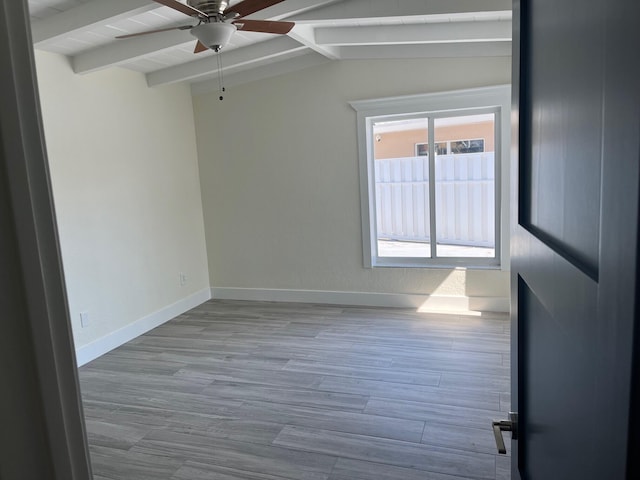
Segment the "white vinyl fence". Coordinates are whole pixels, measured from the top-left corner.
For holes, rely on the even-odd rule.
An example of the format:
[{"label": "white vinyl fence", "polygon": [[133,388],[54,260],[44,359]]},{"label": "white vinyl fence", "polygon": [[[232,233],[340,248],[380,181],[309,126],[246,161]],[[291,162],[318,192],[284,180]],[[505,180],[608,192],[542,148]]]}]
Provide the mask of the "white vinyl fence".
[{"label": "white vinyl fence", "polygon": [[[435,204],[437,243],[441,244],[491,247],[495,247],[495,155],[491,153],[483,153],[436,156],[436,200]],[[378,239],[430,242],[429,178],[428,157],[420,156],[379,160],[375,160],[376,207]]]}]

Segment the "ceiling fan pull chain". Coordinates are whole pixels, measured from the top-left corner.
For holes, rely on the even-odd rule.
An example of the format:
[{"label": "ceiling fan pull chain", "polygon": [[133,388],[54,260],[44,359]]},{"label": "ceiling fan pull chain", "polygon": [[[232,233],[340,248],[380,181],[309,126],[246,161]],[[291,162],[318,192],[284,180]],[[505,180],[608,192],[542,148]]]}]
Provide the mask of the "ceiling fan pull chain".
[{"label": "ceiling fan pull chain", "polygon": [[223,70],[221,55],[222,54],[218,51],[216,57],[217,55],[218,69],[218,75],[219,85],[220,95],[219,99],[222,101],[224,97],[222,95],[225,91],[224,83]]}]

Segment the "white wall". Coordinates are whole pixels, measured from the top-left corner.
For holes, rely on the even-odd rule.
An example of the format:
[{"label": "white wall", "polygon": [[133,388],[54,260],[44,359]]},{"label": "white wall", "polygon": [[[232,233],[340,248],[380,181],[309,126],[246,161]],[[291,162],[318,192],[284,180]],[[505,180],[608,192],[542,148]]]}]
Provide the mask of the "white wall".
[{"label": "white wall", "polygon": [[212,286],[221,289],[282,289],[409,294],[456,295],[508,298],[509,273],[497,270],[457,270],[443,269],[363,268],[355,111],[349,106],[348,101],[442,91],[510,83],[510,58],[494,58],[346,61],[336,62],[228,89],[224,102],[219,101],[217,93],[195,95],[194,101],[209,267]]},{"label": "white wall", "polygon": [[[148,88],[143,75],[117,68],[82,76],[73,74],[66,57],[37,51],[36,58],[45,130],[75,342],[80,349],[110,338],[110,348],[161,319],[168,319],[182,308],[202,299],[203,292],[209,293],[209,283],[191,97],[188,86],[175,86],[159,89]],[[84,329],[80,325],[80,314],[83,310],[89,313],[90,325]],[[180,286],[179,271],[187,275],[187,285]]]}]

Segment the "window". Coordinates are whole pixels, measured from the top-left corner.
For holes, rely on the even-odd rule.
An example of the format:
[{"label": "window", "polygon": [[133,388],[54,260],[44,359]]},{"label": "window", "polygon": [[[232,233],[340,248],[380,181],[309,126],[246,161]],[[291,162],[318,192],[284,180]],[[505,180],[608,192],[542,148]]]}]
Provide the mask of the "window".
[{"label": "window", "polygon": [[358,115],[364,262],[367,267],[447,266],[496,267],[501,265],[502,219],[507,219],[502,203],[501,180],[505,171],[501,159],[509,144],[509,87],[505,86],[435,94],[356,102],[351,103]]},{"label": "window", "polygon": [[[469,153],[477,153],[484,152],[484,139],[475,139],[471,140],[461,140],[441,142],[436,142],[435,147],[435,154],[438,155],[454,154]],[[416,143],[415,154],[417,156],[428,156],[428,143]]]},{"label": "window", "polygon": [[[416,151],[415,156],[428,156],[429,147],[427,143],[416,143]],[[436,142],[435,147],[435,154],[437,155],[442,154],[446,154],[448,150],[448,146],[447,142]]]},{"label": "window", "polygon": [[449,146],[448,151],[449,154],[479,153],[484,151],[484,139],[475,139],[471,140],[461,140],[450,142],[448,142]]}]

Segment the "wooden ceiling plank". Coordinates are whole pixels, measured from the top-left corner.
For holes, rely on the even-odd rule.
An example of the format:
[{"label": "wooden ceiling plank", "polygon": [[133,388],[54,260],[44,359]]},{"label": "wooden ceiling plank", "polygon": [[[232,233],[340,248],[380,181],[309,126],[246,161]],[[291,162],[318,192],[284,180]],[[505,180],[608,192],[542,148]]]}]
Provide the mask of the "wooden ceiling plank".
[{"label": "wooden ceiling plank", "polygon": [[89,31],[94,26],[126,18],[158,8],[159,5],[148,0],[94,0],[74,6],[70,9],[52,16],[37,20],[32,22],[32,35],[35,46],[38,47],[43,45],[71,35],[75,32]]}]

